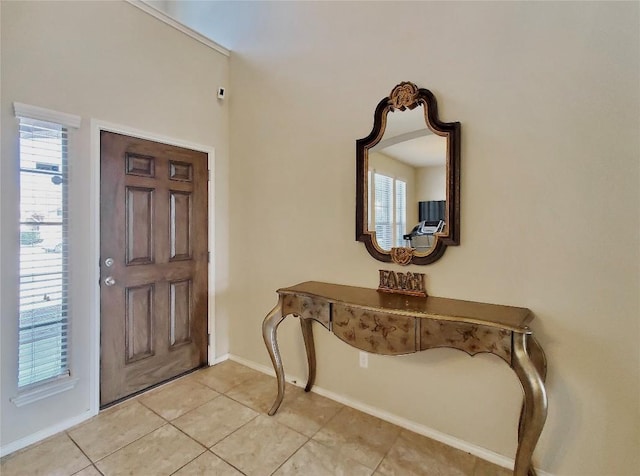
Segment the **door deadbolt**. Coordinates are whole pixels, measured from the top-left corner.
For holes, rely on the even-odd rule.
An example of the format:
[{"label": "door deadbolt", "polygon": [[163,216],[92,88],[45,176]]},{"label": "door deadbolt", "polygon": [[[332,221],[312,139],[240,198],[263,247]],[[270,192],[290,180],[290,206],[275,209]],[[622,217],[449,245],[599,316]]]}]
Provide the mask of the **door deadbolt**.
[{"label": "door deadbolt", "polygon": [[113,258],[109,257],[105,259],[104,263],[106,267],[110,267],[113,266],[114,262]]}]

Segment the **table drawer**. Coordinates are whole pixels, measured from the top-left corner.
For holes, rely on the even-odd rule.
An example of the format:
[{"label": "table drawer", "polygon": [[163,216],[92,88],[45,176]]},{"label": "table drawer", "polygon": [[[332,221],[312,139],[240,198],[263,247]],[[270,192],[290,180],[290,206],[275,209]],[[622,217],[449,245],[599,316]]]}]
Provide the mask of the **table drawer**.
[{"label": "table drawer", "polygon": [[319,322],[329,330],[330,314],[330,307],[328,302],[320,299],[315,299],[307,296],[291,295],[283,295],[282,310],[283,316],[290,314],[296,315],[306,319],[313,319]]},{"label": "table drawer", "polygon": [[371,353],[393,355],[411,353],[417,351],[416,340],[416,321],[414,317],[401,316],[368,310],[341,304],[334,304],[332,329],[335,335],[352,346]]},{"label": "table drawer", "polygon": [[422,319],[420,327],[420,350],[425,350],[430,348],[443,347],[455,348],[466,352],[471,355],[483,352],[488,352],[499,356],[511,366],[511,331],[488,326],[468,323],[428,319]]}]

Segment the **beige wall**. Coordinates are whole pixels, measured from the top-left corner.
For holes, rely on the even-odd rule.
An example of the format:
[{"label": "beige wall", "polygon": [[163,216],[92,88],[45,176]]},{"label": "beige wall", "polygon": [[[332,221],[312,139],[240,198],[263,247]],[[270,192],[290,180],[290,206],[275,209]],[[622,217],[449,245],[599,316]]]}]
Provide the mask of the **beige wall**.
[{"label": "beige wall", "polygon": [[[429,294],[529,307],[537,317],[532,327],[548,356],[549,418],[536,453],[537,466],[555,475],[633,475],[640,466],[638,337],[640,333],[639,280],[639,22],[638,3],[500,2],[373,2],[369,3],[301,2],[293,3],[216,3],[203,6],[210,17],[186,12],[202,29],[232,49],[230,94],[231,164],[230,176],[231,256],[231,353],[270,366],[260,333],[262,318],[276,303],[276,288],[311,279],[375,288],[380,265],[354,239],[355,181],[354,141],[370,132],[375,104],[399,82],[407,79],[432,90],[438,100],[441,120],[462,122],[461,242],[433,265],[408,269],[426,273]],[[486,354],[472,358],[456,351],[443,349],[397,358],[371,356],[368,369],[359,369],[357,351],[317,329],[318,385],[509,457],[514,455],[521,391],[511,369]],[[287,373],[304,377],[303,348],[296,320],[282,324],[279,338]],[[197,2],[180,7],[197,8]]]},{"label": "beige wall", "polygon": [[416,169],[416,195],[417,201],[446,200],[446,166],[430,166],[428,167],[421,167]]},{"label": "beige wall", "polygon": [[[1,377],[0,381],[1,441],[3,449],[34,436],[44,436],[49,429],[62,426],[87,413],[91,407],[91,379],[97,377],[91,364],[93,355],[91,323],[97,316],[89,297],[94,289],[97,263],[90,248],[95,217],[91,201],[92,185],[90,119],[97,119],[162,136],[216,148],[215,172],[216,254],[216,307],[218,352],[227,353],[225,301],[228,271],[228,115],[226,105],[215,98],[216,87],[228,84],[228,58],[197,42],[125,2],[1,2],[1,120],[2,124],[1,197],[2,222],[0,226],[2,266],[1,291]],[[14,101],[83,116],[82,128],[71,134],[70,170],[71,324],[71,372],[81,380],[75,389],[20,408],[8,400],[16,395],[18,238],[17,229],[17,122],[13,116]]]},{"label": "beige wall", "polygon": [[[441,120],[462,122],[462,246],[450,248],[437,264],[409,269],[425,273],[430,294],[530,307],[537,316],[532,328],[548,354],[550,415],[536,454],[537,466],[555,475],[633,475],[640,466],[638,337],[640,333],[639,113],[639,12],[637,3],[241,3],[183,4],[181,8],[203,8],[210,16],[185,10],[185,17],[234,51],[227,83],[226,60],[124,3],[0,3],[2,35],[1,283],[2,355],[1,397],[2,444],[83,411],[88,407],[86,382],[73,403],[59,397],[20,413],[11,407],[15,294],[15,251],[18,241],[9,219],[15,215],[15,146],[11,102],[19,101],[118,123],[216,147],[217,318],[230,318],[230,352],[263,365],[270,365],[260,334],[260,322],[276,300],[274,289],[308,279],[375,287],[380,266],[354,238],[355,180],[354,141],[370,132],[375,104],[397,83],[407,79],[432,90],[438,99]],[[357,352],[318,328],[318,386],[512,458],[521,393],[512,372],[500,361],[484,354],[473,358],[446,348],[398,358],[371,356],[368,369],[359,369]],[[287,373],[304,377],[302,344],[297,321],[283,323],[279,333]],[[82,219],[90,217],[87,162],[79,162],[76,171],[76,242],[81,244],[86,232]],[[232,162],[227,159],[225,105],[214,100],[209,90],[228,83]],[[80,284],[93,268],[80,244],[76,278]],[[89,157],[87,125],[78,134],[78,154]],[[79,344],[74,359],[80,363],[89,350]],[[80,320],[74,333],[88,332]],[[77,292],[86,295],[88,281]]]}]

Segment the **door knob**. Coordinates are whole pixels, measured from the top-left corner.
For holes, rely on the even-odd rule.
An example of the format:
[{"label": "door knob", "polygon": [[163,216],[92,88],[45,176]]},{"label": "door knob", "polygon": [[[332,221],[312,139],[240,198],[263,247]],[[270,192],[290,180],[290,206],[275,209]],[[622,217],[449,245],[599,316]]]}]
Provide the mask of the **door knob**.
[{"label": "door knob", "polygon": [[104,279],[104,282],[106,286],[113,286],[115,283],[115,279],[111,276],[109,276]]}]

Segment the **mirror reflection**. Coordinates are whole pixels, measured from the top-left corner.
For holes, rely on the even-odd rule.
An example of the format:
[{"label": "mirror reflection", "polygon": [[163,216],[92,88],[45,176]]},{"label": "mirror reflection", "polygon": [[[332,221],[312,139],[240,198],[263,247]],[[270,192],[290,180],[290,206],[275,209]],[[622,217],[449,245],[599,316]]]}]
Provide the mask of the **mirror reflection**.
[{"label": "mirror reflection", "polygon": [[459,211],[460,183],[459,177],[460,161],[460,122],[440,122],[435,96],[428,90],[406,81],[395,86],[389,95],[379,102],[374,113],[373,127],[369,135],[356,141],[356,240],[362,242],[371,256],[380,261],[406,265],[410,264],[425,265],[440,259],[447,247],[459,244],[460,215]]},{"label": "mirror reflection", "polygon": [[446,174],[447,138],[436,134],[428,128],[425,119],[425,106],[421,104],[411,110],[392,110],[387,113],[384,135],[379,142],[368,151],[368,229],[375,234],[378,247],[387,252],[394,247],[412,247],[417,255],[429,253],[435,242],[435,234],[444,230],[446,207]]}]

